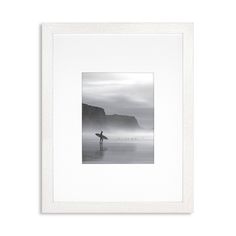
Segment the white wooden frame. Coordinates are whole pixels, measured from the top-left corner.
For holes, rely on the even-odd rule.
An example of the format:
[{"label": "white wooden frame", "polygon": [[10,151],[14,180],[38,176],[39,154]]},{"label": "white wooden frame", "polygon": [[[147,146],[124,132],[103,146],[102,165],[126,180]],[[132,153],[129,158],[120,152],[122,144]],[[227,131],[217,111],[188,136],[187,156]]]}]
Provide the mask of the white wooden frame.
[{"label": "white wooden frame", "polygon": [[[193,24],[189,23],[91,23],[69,24],[54,24],[50,23],[42,25],[42,213],[191,213],[193,208]],[[148,34],[179,33],[183,33],[183,126],[183,202],[91,202],[53,202],[53,146],[52,142],[53,138],[52,122],[53,82],[52,58],[53,36],[54,33],[95,34]]]}]

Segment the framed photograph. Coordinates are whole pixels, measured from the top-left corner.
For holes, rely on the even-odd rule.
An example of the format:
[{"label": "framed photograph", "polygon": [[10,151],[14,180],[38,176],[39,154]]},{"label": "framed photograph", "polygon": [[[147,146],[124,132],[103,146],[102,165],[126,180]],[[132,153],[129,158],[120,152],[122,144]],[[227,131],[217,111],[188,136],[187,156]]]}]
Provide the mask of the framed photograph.
[{"label": "framed photograph", "polygon": [[193,23],[91,23],[69,24],[58,24],[50,23],[42,25],[42,213],[191,213],[193,208]]}]

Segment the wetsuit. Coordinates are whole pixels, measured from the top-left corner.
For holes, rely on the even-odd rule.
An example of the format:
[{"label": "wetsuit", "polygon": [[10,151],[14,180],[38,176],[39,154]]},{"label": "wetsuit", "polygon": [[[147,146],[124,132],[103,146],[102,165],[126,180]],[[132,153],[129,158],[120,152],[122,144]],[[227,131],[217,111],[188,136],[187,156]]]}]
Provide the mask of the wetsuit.
[{"label": "wetsuit", "polygon": [[103,136],[102,138],[103,132],[104,131],[101,131],[100,136],[100,142],[103,142]]}]

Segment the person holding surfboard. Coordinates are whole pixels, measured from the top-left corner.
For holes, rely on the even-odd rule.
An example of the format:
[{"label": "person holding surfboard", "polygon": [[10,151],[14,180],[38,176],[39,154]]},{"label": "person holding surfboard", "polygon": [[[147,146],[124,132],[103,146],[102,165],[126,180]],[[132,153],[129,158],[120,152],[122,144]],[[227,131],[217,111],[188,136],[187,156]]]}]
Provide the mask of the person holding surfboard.
[{"label": "person holding surfboard", "polygon": [[104,139],[109,139],[107,137],[103,135],[103,131],[99,132],[101,133],[96,133],[94,134],[100,138],[100,142],[102,143]]}]

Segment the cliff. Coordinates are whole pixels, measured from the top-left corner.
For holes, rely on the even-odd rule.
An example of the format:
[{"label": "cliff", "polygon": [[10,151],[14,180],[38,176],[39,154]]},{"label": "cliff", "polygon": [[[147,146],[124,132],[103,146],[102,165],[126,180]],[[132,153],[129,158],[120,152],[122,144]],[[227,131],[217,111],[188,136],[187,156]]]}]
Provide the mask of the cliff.
[{"label": "cliff", "polygon": [[99,107],[91,106],[86,104],[82,104],[82,120],[83,128],[91,127],[89,128],[101,127],[101,128],[105,126],[106,120],[105,115],[106,117],[105,113],[104,109],[103,109]]},{"label": "cliff", "polygon": [[89,105],[87,104],[82,104],[82,121],[83,129],[109,129],[130,130],[136,130],[140,129],[140,127],[138,123],[136,118],[134,116],[120,115],[116,114],[112,115],[106,115],[106,114],[103,108]]}]

